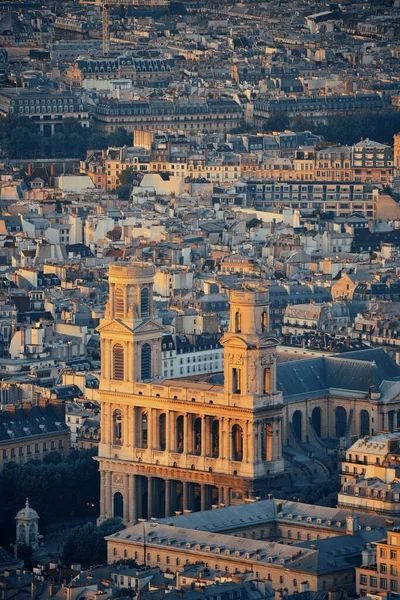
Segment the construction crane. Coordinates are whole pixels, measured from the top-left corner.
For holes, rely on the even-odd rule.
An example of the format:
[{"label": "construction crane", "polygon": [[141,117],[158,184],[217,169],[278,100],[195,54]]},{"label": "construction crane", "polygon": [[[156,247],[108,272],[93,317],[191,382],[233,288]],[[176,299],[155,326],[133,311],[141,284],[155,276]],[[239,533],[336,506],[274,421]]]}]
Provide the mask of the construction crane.
[{"label": "construction crane", "polygon": [[157,8],[165,8],[169,6],[169,0],[103,0],[102,19],[102,29],[103,51],[103,55],[106,56],[110,54],[110,13],[113,7],[122,6]]},{"label": "construction crane", "polygon": [[109,55],[110,51],[110,12],[113,7],[118,6],[125,6],[134,5],[134,0],[103,0],[102,21],[102,27],[103,49],[103,55],[105,56]]}]

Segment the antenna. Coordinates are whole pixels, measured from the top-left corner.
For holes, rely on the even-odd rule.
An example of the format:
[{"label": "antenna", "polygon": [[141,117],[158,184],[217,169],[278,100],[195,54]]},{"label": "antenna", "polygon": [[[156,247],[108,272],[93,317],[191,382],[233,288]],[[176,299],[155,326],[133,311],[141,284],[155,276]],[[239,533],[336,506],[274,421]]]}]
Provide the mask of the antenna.
[{"label": "antenna", "polygon": [[144,564],[145,568],[147,566],[146,559],[146,537],[145,524],[143,521],[143,544],[144,560]]}]

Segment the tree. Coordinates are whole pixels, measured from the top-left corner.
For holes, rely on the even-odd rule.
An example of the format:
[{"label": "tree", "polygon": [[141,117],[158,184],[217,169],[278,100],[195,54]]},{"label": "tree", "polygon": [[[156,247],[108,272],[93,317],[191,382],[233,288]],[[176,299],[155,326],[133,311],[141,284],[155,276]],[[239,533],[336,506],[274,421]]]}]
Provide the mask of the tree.
[{"label": "tree", "polygon": [[131,146],[132,144],[133,138],[132,134],[128,132],[125,128],[120,127],[116,131],[111,133],[107,138],[108,146],[120,147],[125,146]]},{"label": "tree", "polygon": [[288,117],[285,113],[281,112],[275,112],[267,119],[264,125],[264,132],[279,131],[284,131],[290,127],[290,121]]},{"label": "tree", "polygon": [[124,201],[128,201],[130,197],[131,187],[130,185],[124,185],[122,186],[117,186],[116,190],[119,200]]},{"label": "tree", "polygon": [[119,177],[120,185],[123,186],[127,185],[132,186],[133,182],[135,178],[135,172],[134,172],[132,167],[128,167],[128,168],[123,170],[120,174]]},{"label": "tree", "polygon": [[92,459],[98,450],[72,450],[67,456],[63,456],[56,452],[49,453],[43,462],[33,460],[21,465],[11,462],[6,464],[0,476],[0,488],[2,492],[0,496],[0,546],[6,546],[12,539],[15,534],[14,518],[17,509],[24,506],[26,497],[29,498],[31,506],[36,509],[40,517],[40,525],[42,532],[49,523],[65,521],[79,517],[94,518],[98,511],[100,482],[97,462]]},{"label": "tree", "polygon": [[304,131],[308,130],[310,126],[307,120],[304,116],[303,114],[300,114],[295,116],[292,122],[292,127],[293,131],[298,132]]},{"label": "tree", "polygon": [[66,541],[63,548],[62,560],[64,565],[68,566],[73,563],[78,563],[85,567],[96,564],[104,564],[107,560],[107,544],[104,538],[125,528],[120,518],[116,519],[109,519],[105,521],[97,528],[93,523],[84,524],[84,526],[73,529]]}]

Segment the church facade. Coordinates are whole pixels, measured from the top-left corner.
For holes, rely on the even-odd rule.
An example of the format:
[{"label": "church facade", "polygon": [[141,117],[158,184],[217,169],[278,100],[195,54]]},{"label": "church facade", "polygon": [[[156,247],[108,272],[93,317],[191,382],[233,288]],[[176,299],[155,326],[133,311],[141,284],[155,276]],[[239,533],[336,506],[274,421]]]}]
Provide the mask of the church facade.
[{"label": "church facade", "polygon": [[[362,417],[364,435],[385,427],[391,417],[394,428],[400,411],[400,368],[383,358],[364,356],[360,358],[320,358],[277,364],[276,340],[269,331],[268,290],[243,288],[230,294],[230,325],[221,342],[224,347],[224,377],[165,379],[161,376],[161,341],[164,330],[155,312],[153,300],[154,267],[149,263],[128,262],[111,265],[109,269],[109,297],[104,318],[99,327],[101,346],[101,437],[98,456],[101,478],[100,521],[120,515],[126,524],[135,524],[139,519],[162,518],[181,513],[237,504],[265,496],[267,492],[300,473],[311,480],[317,476],[328,478],[336,465],[337,454],[359,431]],[[295,457],[300,455],[306,459],[299,468]]]}]

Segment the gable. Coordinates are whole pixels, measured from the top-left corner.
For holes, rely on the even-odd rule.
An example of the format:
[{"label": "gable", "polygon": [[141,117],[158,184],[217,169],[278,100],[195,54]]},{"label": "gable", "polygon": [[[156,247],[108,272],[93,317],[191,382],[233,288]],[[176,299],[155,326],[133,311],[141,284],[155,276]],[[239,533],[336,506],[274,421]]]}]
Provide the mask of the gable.
[{"label": "gable", "polygon": [[114,334],[125,334],[132,333],[132,329],[131,329],[126,325],[122,322],[114,319],[114,320],[108,322],[100,325],[95,330],[103,334],[107,333]]}]

